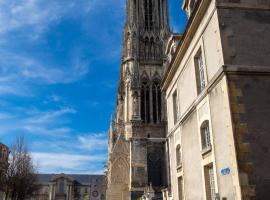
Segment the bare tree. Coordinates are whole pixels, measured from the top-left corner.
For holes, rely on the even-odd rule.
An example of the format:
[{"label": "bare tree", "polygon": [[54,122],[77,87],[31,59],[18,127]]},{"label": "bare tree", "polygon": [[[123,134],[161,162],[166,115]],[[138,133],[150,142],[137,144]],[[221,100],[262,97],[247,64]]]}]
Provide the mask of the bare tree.
[{"label": "bare tree", "polygon": [[37,182],[37,174],[34,166],[32,160],[31,156],[28,151],[26,143],[23,137],[19,137],[11,148],[11,152],[9,162],[9,166],[7,171],[4,177],[5,193],[5,199],[18,200],[23,200],[30,196],[39,189]]}]

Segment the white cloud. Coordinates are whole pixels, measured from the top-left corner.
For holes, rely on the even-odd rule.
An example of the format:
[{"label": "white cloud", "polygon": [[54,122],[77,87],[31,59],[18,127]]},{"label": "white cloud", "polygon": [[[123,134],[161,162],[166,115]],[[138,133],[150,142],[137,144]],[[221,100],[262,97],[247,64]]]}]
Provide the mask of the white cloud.
[{"label": "white cloud", "polygon": [[0,120],[4,120],[12,118],[12,115],[11,115],[7,113],[0,113]]},{"label": "white cloud", "polygon": [[[48,1],[44,0],[11,0],[7,1],[3,0],[0,3],[0,33],[4,33],[24,27],[32,27],[35,34],[42,32],[47,29],[49,24],[60,19],[69,13],[73,9],[76,4],[76,0],[70,0],[68,4],[66,1],[60,0],[52,0]],[[92,2],[91,0],[87,2]]]},{"label": "white cloud", "polygon": [[[34,96],[33,86],[29,82],[36,84],[65,84],[75,82],[79,80],[87,74],[89,70],[89,63],[80,57],[81,52],[75,52],[69,57],[73,58],[69,66],[60,66],[56,64],[48,64],[46,60],[39,60],[27,55],[27,52],[22,53],[18,52],[12,37],[16,37],[16,40],[26,40],[30,39],[42,41],[41,35],[50,30],[52,24],[58,23],[62,20],[78,16],[85,16],[85,26],[90,27],[89,32],[95,36],[99,40],[106,44],[105,47],[110,49],[104,51],[111,52],[105,57],[116,57],[113,52],[118,52],[117,56],[120,51],[115,51],[116,47],[114,46],[112,51],[110,43],[113,41],[111,35],[113,30],[103,27],[102,35],[96,28],[91,26],[91,20],[95,20],[94,17],[97,13],[108,12],[108,7],[114,6],[113,12],[122,15],[124,12],[125,0],[107,0],[106,2],[98,0],[49,0],[0,0],[0,58],[0,96],[7,95]],[[104,56],[98,56],[102,54],[96,54],[94,59],[104,59]],[[120,49],[120,44],[117,48]],[[12,47],[10,51],[9,47]]]},{"label": "white cloud", "polygon": [[25,93],[23,92],[21,92],[23,91],[19,89],[19,86],[11,85],[0,85],[0,95],[14,95],[25,96]]},{"label": "white cloud", "polygon": [[0,61],[0,95],[7,95],[32,96],[31,86],[39,84],[66,84],[78,81],[87,74],[89,70],[89,66],[88,62],[80,60],[79,55],[75,54],[72,57],[72,61],[70,66],[48,66],[45,61],[41,63],[43,61],[38,61],[32,58],[3,50],[2,51],[0,47],[0,55],[2,59]]},{"label": "white cloud", "polygon": [[81,61],[77,58],[75,57],[76,60],[71,64],[71,66],[64,67],[56,66],[45,66],[35,61],[34,62],[29,64],[25,63],[23,63],[22,67],[19,68],[19,72],[22,77],[28,80],[30,79],[45,83],[46,84],[68,83],[72,83],[72,82],[76,81],[88,73],[88,63],[86,62]]},{"label": "white cloud", "polygon": [[51,23],[61,20],[62,18],[85,14],[89,14],[93,11],[98,10],[95,8],[100,8],[104,5],[114,5],[114,6],[122,9],[125,4],[123,0],[119,0],[116,3],[115,0],[108,0],[105,2],[98,0],[68,0],[70,1],[62,0],[7,0],[0,0],[0,33],[5,33],[22,28],[27,27],[33,28],[33,38],[38,37],[38,34],[44,32],[48,28]]},{"label": "white cloud", "polygon": [[[109,12],[108,8],[118,15],[122,15],[124,11],[125,0],[108,0],[106,1],[94,0],[6,0],[0,0],[0,97],[10,95],[30,96],[35,98],[35,90],[39,85],[66,84],[75,82],[86,76],[89,70],[89,63],[81,57],[82,53],[78,51],[71,53],[70,58],[72,58],[70,62],[67,66],[62,66],[45,56],[48,60],[36,58],[31,52],[27,52],[27,48],[23,48],[19,45],[30,44],[32,51],[35,47],[35,44],[47,46],[44,35],[56,24],[65,18],[72,18],[73,16],[80,15],[90,19],[93,13],[102,12]],[[9,104],[9,113],[4,113],[0,114],[0,134],[8,134],[8,138],[13,132],[25,134],[31,134],[30,138],[34,141],[39,141],[39,148],[35,145],[36,150],[33,154],[35,161],[39,163],[43,172],[67,172],[76,169],[89,169],[91,164],[93,166],[106,160],[106,155],[101,154],[96,156],[86,156],[87,153],[105,152],[107,145],[106,133],[98,134],[83,134],[71,129],[69,123],[70,119],[68,115],[75,115],[77,111],[70,107],[66,107],[54,110],[42,110],[34,108],[30,106],[23,108],[13,108],[14,105]],[[92,34],[104,44],[102,52],[94,56],[94,59],[104,59],[104,55],[110,60],[120,54],[121,44],[116,51],[115,39],[112,36],[118,28],[113,27],[107,28],[103,26],[104,30],[101,34],[99,29],[90,25],[91,20],[86,20],[84,25],[82,26],[87,34]],[[58,96],[52,96],[51,100],[55,102],[59,101]],[[6,102],[0,100],[0,106],[5,107]],[[46,151],[55,151],[64,153],[51,153]],[[78,154],[67,154],[72,151]],[[112,6],[118,7],[114,10]],[[115,20],[119,23],[122,20]],[[38,136],[37,139],[32,136]],[[48,138],[43,140],[39,138]]]},{"label": "white cloud", "polygon": [[19,54],[14,52],[10,52],[5,49],[0,49],[1,60],[0,63],[0,71],[2,75],[0,78],[0,83],[9,82],[7,81],[12,81],[20,76],[23,80],[34,79],[40,82],[43,82],[48,84],[63,83],[67,83],[75,81],[81,77],[88,73],[88,63],[81,60],[80,57],[80,52],[77,52],[72,55],[72,60],[69,66],[51,66],[48,64],[44,64],[47,62],[44,60],[37,60],[29,56]]},{"label": "white cloud", "polygon": [[[84,0],[58,0],[45,1],[47,0],[0,0],[0,33],[1,37],[0,42],[0,96],[9,95],[32,96],[34,92],[32,88],[33,84],[29,83],[30,82],[37,84],[65,84],[75,82],[79,80],[87,74],[89,70],[89,63],[80,57],[81,52],[75,52],[70,56],[72,59],[69,66],[60,66],[56,64],[48,64],[46,60],[38,60],[33,57],[27,55],[27,51],[23,54],[12,48],[9,50],[10,45],[14,42],[9,37],[13,35],[14,31],[19,31],[21,37],[26,31],[26,36],[36,40],[40,37],[40,35],[49,30],[51,23],[59,22],[64,18],[69,18],[73,16],[86,14],[92,10],[102,2],[95,0],[86,1]],[[22,40],[26,39],[23,35]],[[16,40],[20,40],[18,37]]]},{"label": "white cloud", "polygon": [[49,98],[50,101],[53,102],[57,102],[61,101],[62,97],[59,96],[54,94],[55,95],[51,95]]},{"label": "white cloud", "polygon": [[83,168],[85,169],[90,168],[90,163],[94,163],[101,162],[105,161],[107,157],[104,153],[104,155],[100,155],[88,156],[75,154],[55,153],[54,153],[33,152],[32,155],[34,162],[38,164],[40,173],[41,172],[58,173],[66,173],[70,171],[78,171]]},{"label": "white cloud", "polygon": [[49,124],[53,122],[57,118],[67,114],[75,114],[77,111],[75,109],[68,107],[63,108],[58,110],[48,111],[42,111],[36,110],[32,111],[34,115],[26,119],[26,123],[31,124],[41,124],[39,125],[45,124]]},{"label": "white cloud", "polygon": [[68,127],[56,128],[52,128],[40,127],[31,125],[27,125],[23,127],[24,130],[29,133],[36,134],[48,135],[52,136],[59,135],[63,135],[67,134],[71,132],[71,129],[67,128]]},{"label": "white cloud", "polygon": [[106,135],[106,133],[102,133],[98,134],[90,134],[82,136],[80,136],[79,135],[78,140],[80,144],[80,147],[88,150],[99,149],[105,149],[107,147],[107,143],[108,141]]},{"label": "white cloud", "polygon": [[[8,113],[6,115],[2,114],[2,122],[0,125],[1,134],[9,134],[10,132],[19,131],[32,134],[39,135],[64,135],[68,134],[73,131],[69,127],[65,126],[68,121],[67,115],[72,115],[76,113],[75,109],[69,107],[65,107],[57,110],[52,110],[44,111],[36,109],[22,108],[16,108]],[[17,114],[11,115],[12,112]],[[1,113],[0,116],[1,119]]]}]

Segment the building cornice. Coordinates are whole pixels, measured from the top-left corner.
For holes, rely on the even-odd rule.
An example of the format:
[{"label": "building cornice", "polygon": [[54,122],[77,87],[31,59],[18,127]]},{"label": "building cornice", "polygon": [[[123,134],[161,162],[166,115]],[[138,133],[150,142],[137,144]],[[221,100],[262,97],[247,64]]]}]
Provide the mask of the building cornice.
[{"label": "building cornice", "polygon": [[210,93],[217,84],[221,78],[226,75],[236,75],[263,76],[270,76],[270,66],[251,66],[231,65],[224,65],[219,68],[219,69],[203,91],[202,92],[193,102],[180,117],[178,121],[171,130],[168,131],[167,137],[169,137],[177,130],[179,126],[185,122],[196,109],[197,105]]},{"label": "building cornice", "polygon": [[[184,33],[182,39],[179,44],[176,50],[176,52],[171,62],[168,67],[162,82],[161,85],[163,91],[166,91],[176,71],[188,48],[188,47],[192,40],[196,32],[198,27],[200,24],[207,9],[211,2],[211,0],[199,0],[191,16],[190,17]],[[263,10],[270,10],[270,5],[264,4],[266,5],[255,5],[248,3],[234,4],[236,3],[226,3],[216,2],[216,8],[228,9],[232,9]]]},{"label": "building cornice", "polygon": [[209,6],[211,2],[211,0],[199,0],[190,17],[187,25],[181,40],[176,50],[176,52],[171,62],[168,67],[161,84],[162,90],[165,91],[169,86],[170,82],[178,68],[179,64],[183,58],[199,26],[201,21],[202,21],[203,17]]}]

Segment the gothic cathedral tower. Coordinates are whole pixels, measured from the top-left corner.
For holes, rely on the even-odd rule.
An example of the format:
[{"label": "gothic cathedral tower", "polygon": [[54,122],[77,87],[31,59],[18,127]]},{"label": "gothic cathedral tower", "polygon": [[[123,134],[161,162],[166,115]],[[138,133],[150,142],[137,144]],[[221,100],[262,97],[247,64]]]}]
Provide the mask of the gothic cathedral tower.
[{"label": "gothic cathedral tower", "polygon": [[136,200],[142,196],[148,187],[156,198],[161,195],[161,188],[167,184],[165,146],[166,118],[164,101],[160,89],[160,83],[162,79],[166,60],[165,51],[168,39],[171,35],[169,23],[168,4],[168,0],[127,0],[126,7],[126,22],[124,31],[123,48],[123,53],[117,99],[116,112],[109,131],[109,145],[108,176],[107,200]]}]

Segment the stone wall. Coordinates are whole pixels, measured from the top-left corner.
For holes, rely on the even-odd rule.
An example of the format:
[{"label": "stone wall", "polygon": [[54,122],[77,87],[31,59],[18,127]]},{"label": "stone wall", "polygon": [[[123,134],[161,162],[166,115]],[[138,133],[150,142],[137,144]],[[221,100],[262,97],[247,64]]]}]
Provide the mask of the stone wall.
[{"label": "stone wall", "polygon": [[[184,178],[183,176],[184,182],[184,191],[185,199],[203,200],[204,198],[203,186],[204,186],[203,176],[202,172],[203,172],[201,164],[202,158],[201,156],[200,143],[198,132],[198,128],[197,121],[196,112],[193,112],[187,120],[183,125],[182,130],[182,148],[183,164]],[[173,197],[177,198],[176,196]]]},{"label": "stone wall", "polygon": [[251,199],[262,200],[270,198],[270,193],[266,188],[270,187],[269,174],[269,158],[270,154],[268,151],[270,126],[268,122],[269,116],[269,98],[270,84],[269,73],[267,69],[270,65],[270,5],[270,1],[266,0],[246,0],[232,1],[218,0],[217,3],[221,38],[225,64],[232,64],[231,68],[234,68],[235,73],[230,73],[228,77],[229,92],[235,140],[241,187],[243,199]]},{"label": "stone wall", "polygon": [[256,3],[261,6],[259,7],[254,4],[259,1],[252,0],[253,4],[238,3],[232,4],[237,8],[232,9],[231,4],[224,4],[218,8],[218,12],[221,34],[222,42],[225,64],[243,65],[256,66],[270,66],[270,58],[269,60],[270,52],[270,1],[268,1],[268,7],[263,4]]},{"label": "stone wall", "polygon": [[[220,198],[235,199],[240,199],[241,195],[239,190],[238,171],[238,166],[237,166],[235,149],[233,132],[231,119],[230,106],[228,96],[228,90],[227,85],[226,78],[224,75],[221,80],[212,88],[209,94],[210,110],[211,115],[212,135],[214,143],[213,145],[215,156],[215,160],[217,176],[217,180]],[[222,174],[222,170],[226,168],[230,170],[230,173],[226,174]]]},{"label": "stone wall", "polygon": [[252,199],[261,200],[270,199],[270,192],[268,188],[270,187],[270,153],[269,149],[270,133],[269,135],[270,125],[269,121],[270,117],[270,74],[265,73],[260,75],[250,74],[234,75],[230,75],[228,79],[229,79],[231,106],[234,125],[235,137],[237,146],[239,169],[241,175],[241,179],[243,195]]}]

